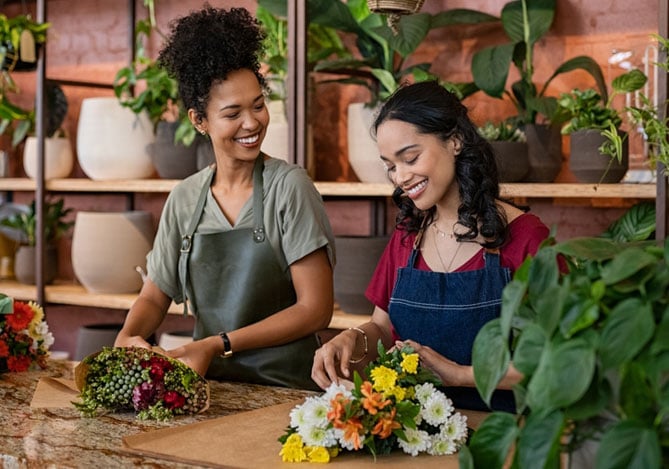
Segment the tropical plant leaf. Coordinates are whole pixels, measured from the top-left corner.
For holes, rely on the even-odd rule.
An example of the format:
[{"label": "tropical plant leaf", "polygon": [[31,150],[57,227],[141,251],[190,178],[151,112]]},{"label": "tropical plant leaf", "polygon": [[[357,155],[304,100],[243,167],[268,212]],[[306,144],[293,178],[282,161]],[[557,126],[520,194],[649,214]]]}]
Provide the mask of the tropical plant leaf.
[{"label": "tropical plant leaf", "polygon": [[549,413],[533,413],[529,415],[524,425],[520,431],[519,439],[518,452],[516,457],[520,468],[526,468],[534,467],[538,468],[559,467],[560,440],[562,436],[565,425],[565,419],[563,413],[559,411],[554,411]]},{"label": "tropical plant leaf", "polygon": [[587,237],[577,237],[557,244],[553,247],[557,252],[563,254],[581,259],[586,259],[600,261],[612,258],[620,252],[620,245],[610,240]]},{"label": "tropical plant leaf", "polygon": [[511,448],[512,443],[516,438],[519,431],[518,426],[512,414],[503,412],[493,412],[485,419],[471,437],[469,447],[475,467],[490,469],[502,468]]},{"label": "tropical plant leaf", "polygon": [[646,267],[652,266],[657,262],[657,258],[639,247],[632,247],[622,250],[611,262],[602,267],[601,278],[608,286],[624,280],[632,276]]},{"label": "tropical plant leaf", "polygon": [[638,298],[628,298],[617,304],[612,310],[603,328],[601,335],[600,355],[603,369],[605,370],[616,367],[635,356],[650,339],[655,331],[655,325],[652,310],[649,304],[642,301]]},{"label": "tropical plant leaf", "polygon": [[558,67],[548,80],[546,81],[540,94],[543,95],[550,82],[556,77],[561,74],[576,70],[583,70],[590,74],[594,79],[600,94],[604,102],[607,102],[608,98],[608,92],[605,79],[600,66],[595,60],[587,56],[578,56],[568,60]]},{"label": "tropical plant leaf", "polygon": [[654,232],[656,227],[656,217],[655,204],[650,202],[641,202],[633,206],[614,222],[603,232],[601,236],[615,241],[622,242],[639,241],[649,239]]},{"label": "tropical plant leaf", "polygon": [[461,8],[456,8],[437,13],[432,17],[431,28],[437,28],[455,25],[463,25],[467,24],[471,25],[483,23],[487,23],[500,21],[500,18],[486,13],[474,10]]},{"label": "tropical plant leaf", "polygon": [[595,349],[582,338],[574,338],[569,341],[557,344],[552,343],[545,347],[535,374],[531,377],[528,387],[527,403],[533,411],[549,411],[570,405],[578,400],[587,390],[592,380],[595,368]]},{"label": "tropical plant leaf", "polygon": [[472,360],[476,387],[483,400],[490,406],[491,397],[499,382],[506,373],[510,362],[510,355],[507,345],[507,338],[501,334],[500,319],[494,319],[485,324],[478,333],[474,341],[472,353]]},{"label": "tropical plant leaf", "polygon": [[[555,0],[518,0],[507,3],[503,8],[501,16],[503,26],[506,33],[513,42],[525,42],[525,25],[528,29],[527,39],[530,47],[548,32],[553,22],[555,10]],[[524,20],[523,3],[526,3],[528,24],[526,24]]]},{"label": "tropical plant leaf", "polygon": [[535,324],[531,324],[522,331],[513,354],[513,364],[516,369],[525,375],[529,376],[536,370],[543,352],[543,350],[547,343],[547,337],[543,328]]},{"label": "tropical plant leaf", "polygon": [[486,48],[474,53],[471,66],[474,82],[478,88],[482,90],[487,94],[493,97],[502,98],[505,87],[512,58],[514,44],[505,44]]},{"label": "tropical plant leaf", "polygon": [[657,434],[654,429],[646,427],[639,422],[631,421],[622,421],[605,433],[602,439],[596,458],[596,469],[609,469],[613,468],[640,469],[657,468],[661,467],[661,449]]}]

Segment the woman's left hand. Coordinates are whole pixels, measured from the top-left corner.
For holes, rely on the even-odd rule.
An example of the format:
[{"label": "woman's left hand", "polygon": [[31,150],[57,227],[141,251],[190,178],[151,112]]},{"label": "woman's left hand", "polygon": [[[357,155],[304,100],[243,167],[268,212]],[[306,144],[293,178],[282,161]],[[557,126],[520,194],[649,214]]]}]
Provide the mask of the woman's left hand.
[{"label": "woman's left hand", "polygon": [[[174,349],[165,351],[165,355],[172,357],[181,361],[193,369],[202,376],[205,376],[210,364],[216,353],[216,347],[212,346],[211,338],[210,337],[192,342]],[[215,339],[219,338],[216,335]]]},{"label": "woman's left hand", "polygon": [[412,347],[419,355],[422,366],[431,370],[439,377],[444,386],[474,386],[473,377],[469,380],[468,377],[471,373],[471,367],[467,366],[461,365],[443,356],[428,346],[424,346],[419,343],[412,340],[397,341],[395,347],[401,347],[403,344]]}]

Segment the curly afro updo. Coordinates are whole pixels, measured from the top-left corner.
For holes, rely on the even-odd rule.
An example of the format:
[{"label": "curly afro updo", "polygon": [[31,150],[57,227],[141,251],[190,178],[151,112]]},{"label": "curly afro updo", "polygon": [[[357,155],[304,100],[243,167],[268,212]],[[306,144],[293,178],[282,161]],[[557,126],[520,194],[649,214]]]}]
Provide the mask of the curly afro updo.
[{"label": "curly afro updo", "polygon": [[243,68],[253,71],[262,87],[265,88],[265,81],[260,72],[259,54],[262,49],[265,35],[258,21],[244,8],[218,9],[206,4],[202,9],[170,22],[170,34],[158,57],[158,64],[166,69],[169,75],[177,79],[180,96],[186,109],[195,109],[198,122],[205,117],[211,86],[218,81],[225,80],[229,73]]}]

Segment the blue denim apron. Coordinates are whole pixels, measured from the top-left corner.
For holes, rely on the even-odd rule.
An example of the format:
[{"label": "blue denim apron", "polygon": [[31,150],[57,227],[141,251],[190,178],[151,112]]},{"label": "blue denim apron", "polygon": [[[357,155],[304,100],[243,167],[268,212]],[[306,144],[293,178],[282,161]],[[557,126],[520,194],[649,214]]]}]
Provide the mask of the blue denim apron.
[{"label": "blue denim apron", "polygon": [[[502,291],[511,278],[510,269],[501,267],[499,253],[484,251],[484,268],[479,270],[447,273],[420,270],[415,268],[421,237],[419,232],[406,267],[399,269],[397,279],[392,293],[388,310],[391,321],[397,333],[402,340],[410,339],[427,346],[460,365],[471,365],[473,341],[484,324],[500,315]],[[445,387],[444,391],[457,408],[481,410],[490,410],[483,401],[474,387]],[[495,391],[492,401],[493,409],[515,412],[513,393],[509,391]]]}]

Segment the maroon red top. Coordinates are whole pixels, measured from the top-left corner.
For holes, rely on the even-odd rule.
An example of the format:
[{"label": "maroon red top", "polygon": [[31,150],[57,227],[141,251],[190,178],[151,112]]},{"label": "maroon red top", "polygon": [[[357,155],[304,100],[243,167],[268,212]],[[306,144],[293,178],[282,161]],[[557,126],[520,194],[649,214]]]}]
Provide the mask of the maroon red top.
[{"label": "maroon red top", "polygon": [[[387,312],[392,291],[394,287],[398,269],[406,266],[417,233],[408,234],[396,228],[377,266],[374,274],[365,292],[367,298],[375,305]],[[538,217],[532,214],[526,213],[519,216],[509,224],[509,241],[500,248],[501,266],[510,268],[512,275],[528,255],[533,255],[537,250],[541,242],[549,236],[549,230]],[[483,247],[468,260],[455,271],[470,271],[484,268]],[[417,269],[429,271],[431,270],[420,253],[417,257]]]}]

